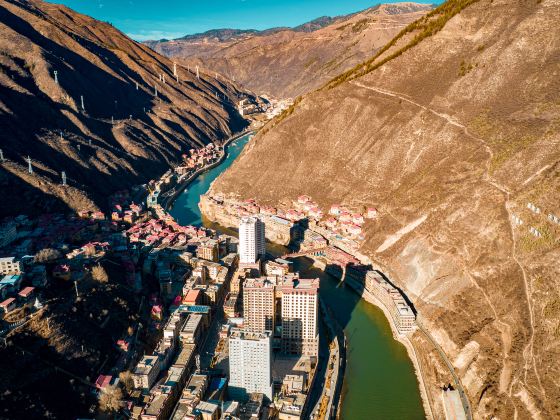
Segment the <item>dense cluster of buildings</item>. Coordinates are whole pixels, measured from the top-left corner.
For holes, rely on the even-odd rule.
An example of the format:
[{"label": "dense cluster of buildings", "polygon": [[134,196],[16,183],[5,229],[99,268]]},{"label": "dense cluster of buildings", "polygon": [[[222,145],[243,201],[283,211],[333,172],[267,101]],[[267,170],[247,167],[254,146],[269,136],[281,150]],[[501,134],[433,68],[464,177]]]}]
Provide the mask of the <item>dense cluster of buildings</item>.
[{"label": "dense cluster of buildings", "polygon": [[270,107],[269,103],[264,101],[260,97],[252,98],[248,97],[240,100],[237,107],[238,111],[241,116],[246,116],[259,113],[266,112]]},{"label": "dense cluster of buildings", "polygon": [[[291,263],[280,259],[267,262],[265,251],[265,227],[259,219],[249,217],[241,221],[239,242],[234,238],[191,227],[181,228],[188,239],[180,245],[160,240],[170,235],[168,222],[150,219],[135,225],[126,231],[129,241],[151,249],[145,255],[143,274],[159,279],[160,295],[151,299],[153,319],[158,322],[161,338],[152,352],[141,357],[132,370],[135,391],[131,397],[130,413],[133,418],[154,420],[167,418],[184,419],[243,418],[249,414],[257,415],[264,410],[277,410],[279,419],[301,418],[318,356],[318,279],[302,279],[295,273],[291,273]],[[220,328],[220,343],[225,344],[229,370],[217,374],[201,369],[199,358],[206,348],[206,343],[222,306],[226,315]],[[299,369],[285,369],[274,375],[274,360],[299,360]],[[161,235],[159,243],[150,239],[156,226]],[[227,307],[235,295],[235,311],[228,314]]]},{"label": "dense cluster of buildings", "polygon": [[[176,196],[196,175],[210,167],[219,163],[224,156],[224,151],[222,147],[210,143],[199,149],[190,149],[188,153],[181,156],[183,160],[180,164],[169,170],[157,180],[152,180],[147,184],[148,193],[147,204],[148,208],[157,208],[159,205],[164,207],[173,200]],[[157,210],[162,218],[164,216],[164,212],[160,206]]]},{"label": "dense cluster of buildings", "polygon": [[[242,200],[220,197],[204,197],[206,205],[211,208],[215,217],[221,223],[231,224],[237,222],[244,227],[245,220],[260,219],[268,231],[270,226],[274,232],[278,232],[279,221],[284,221],[284,233],[290,237],[286,242],[296,246],[298,250],[294,255],[307,255],[315,259],[317,265],[337,276],[341,276],[344,280],[366,299],[370,299],[387,310],[398,333],[404,334],[414,330],[416,315],[400,291],[378,273],[371,269],[371,261],[358,250],[363,238],[362,229],[367,221],[375,219],[378,215],[377,209],[373,207],[366,208],[359,212],[337,204],[332,205],[326,213],[309,196],[303,195],[293,200],[291,208],[283,209],[260,205],[253,199]],[[274,241],[274,237],[266,236]]]},{"label": "dense cluster of buildings", "polygon": [[[0,317],[5,318],[16,309],[29,306],[30,302],[37,304],[36,299],[44,289],[50,287],[51,281],[56,279],[76,281],[80,281],[88,271],[91,264],[99,259],[110,249],[118,248],[122,238],[123,224],[119,221],[108,220],[103,213],[96,211],[83,211],[75,215],[65,216],[61,214],[44,214],[34,219],[21,215],[3,222],[0,229]],[[141,206],[136,207],[131,201],[123,211],[133,211],[142,212]]]}]

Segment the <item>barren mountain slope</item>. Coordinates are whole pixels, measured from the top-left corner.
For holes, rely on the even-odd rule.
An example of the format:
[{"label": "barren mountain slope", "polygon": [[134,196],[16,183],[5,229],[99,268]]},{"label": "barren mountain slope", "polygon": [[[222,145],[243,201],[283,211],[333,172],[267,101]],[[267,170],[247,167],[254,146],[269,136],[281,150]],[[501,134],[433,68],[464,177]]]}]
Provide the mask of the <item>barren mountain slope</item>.
[{"label": "barren mountain slope", "polygon": [[[199,80],[183,68],[178,68],[179,82],[173,75],[173,65],[170,60],[131,40],[110,25],[76,13],[65,7],[37,1],[0,0],[0,147],[7,160],[0,171],[0,181],[7,196],[19,198],[0,203],[0,215],[11,212],[52,210],[67,205],[73,208],[93,206],[87,195],[98,204],[103,204],[103,197],[110,192],[158,175],[187,148],[225,138],[246,124],[227,100],[238,92],[229,84],[203,74]],[[60,188],[61,171],[67,172],[70,188]],[[29,155],[34,163],[34,176],[28,175],[25,159]],[[155,85],[159,93],[155,98]],[[82,95],[85,111],[81,106]]]},{"label": "barren mountain slope", "polygon": [[192,66],[198,64],[210,70],[219,72],[260,94],[267,94],[276,97],[295,97],[320,86],[336,75],[361,62],[373,54],[409,23],[417,19],[430,10],[432,6],[412,3],[399,3],[378,6],[350,16],[337,18],[327,26],[311,32],[306,32],[298,29],[277,31],[265,35],[247,33],[223,40],[215,37],[191,38],[162,42],[152,42],[148,44],[157,51],[171,57],[183,57],[185,63]]},{"label": "barren mountain slope", "polygon": [[[451,0],[428,18],[409,28],[376,59],[338,78],[326,88],[304,97],[300,103],[263,129],[233,166],[214,183],[213,191],[279,204],[306,193],[323,206],[340,203],[358,208],[378,206],[381,216],[366,224],[366,239],[362,249],[409,295],[423,324],[447,354],[467,392],[476,419],[547,419],[560,417],[560,282],[559,249],[560,225],[550,220],[549,214],[560,217],[560,25],[560,1]],[[413,337],[428,379],[431,405],[441,419],[441,386],[452,381],[442,360],[420,332]],[[530,232],[533,227],[541,233],[539,239]],[[539,208],[541,212],[528,209],[529,202]]]}]

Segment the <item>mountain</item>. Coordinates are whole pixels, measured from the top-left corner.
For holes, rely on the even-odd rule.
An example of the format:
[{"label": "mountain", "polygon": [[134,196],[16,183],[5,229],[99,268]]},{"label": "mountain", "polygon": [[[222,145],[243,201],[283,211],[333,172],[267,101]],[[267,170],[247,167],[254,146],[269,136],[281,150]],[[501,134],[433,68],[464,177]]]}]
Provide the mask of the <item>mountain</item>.
[{"label": "mountain", "polygon": [[171,41],[199,41],[210,40],[222,42],[226,41],[239,40],[249,36],[265,36],[283,31],[304,32],[312,32],[322,28],[344,17],[335,17],[323,16],[292,28],[286,27],[276,27],[264,30],[246,29],[235,29],[229,28],[213,29],[200,33],[188,35],[172,40],[165,39],[157,40],[149,40],[143,42],[153,49],[159,44]]},{"label": "mountain", "polygon": [[[1,200],[0,215],[95,207],[103,204],[107,194],[161,175],[167,167],[189,148],[226,138],[246,125],[233,105],[240,91],[226,79],[202,74],[199,80],[185,68],[178,66],[178,82],[173,74],[173,63],[145,46],[135,42],[110,25],[76,13],[65,7],[40,1],[0,0],[0,145],[5,159],[0,172],[0,184],[10,200]],[[61,171],[66,171],[69,187],[61,187]],[[34,174],[27,174],[27,155],[32,159]]]},{"label": "mountain", "polygon": [[322,17],[292,29],[277,28],[262,32],[248,31],[221,30],[164,42],[147,42],[149,46],[158,52],[175,59],[182,58],[185,65],[197,65],[226,75],[254,92],[280,98],[295,97],[318,87],[340,73],[367,59],[408,24],[427,13],[433,6],[413,3],[396,3],[377,6],[352,15],[336,17]]},{"label": "mountain", "polygon": [[[379,208],[379,217],[365,224],[365,240],[361,248],[407,295],[417,310],[423,325],[446,354],[461,381],[477,419],[547,419],[560,417],[558,377],[560,373],[560,224],[560,124],[560,5],[558,1],[450,0],[406,28],[374,56],[337,77],[317,91],[307,95],[261,130],[238,159],[213,185],[212,192],[256,199],[259,203],[279,205],[307,193],[325,209],[336,202],[358,210],[368,206]],[[440,387],[453,381],[441,357],[420,331],[411,338],[421,361],[435,418],[443,418]]]}]

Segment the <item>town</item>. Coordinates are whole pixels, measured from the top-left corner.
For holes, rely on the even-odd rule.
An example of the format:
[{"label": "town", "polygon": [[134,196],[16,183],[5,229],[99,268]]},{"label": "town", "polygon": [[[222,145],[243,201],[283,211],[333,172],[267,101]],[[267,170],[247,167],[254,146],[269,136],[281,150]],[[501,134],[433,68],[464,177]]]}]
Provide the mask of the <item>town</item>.
[{"label": "town", "polygon": [[[41,312],[56,295],[61,284],[72,284],[77,300],[89,279],[107,279],[106,262],[116,264],[124,285],[147,302],[147,318],[138,322],[131,334],[124,334],[114,343],[121,353],[112,366],[104,366],[93,383],[101,405],[135,419],[300,418],[329,418],[333,411],[333,404],[340,395],[344,349],[337,329],[329,319],[328,309],[321,304],[319,279],[303,278],[293,270],[292,258],[302,256],[313,258],[316,264],[342,278],[352,287],[386,307],[399,335],[415,329],[415,315],[398,290],[378,272],[371,269],[358,250],[364,221],[378,216],[374,207],[359,213],[335,204],[325,213],[307,196],[300,196],[285,210],[259,205],[253,200],[241,201],[203,195],[201,206],[211,207],[221,215],[220,223],[239,229],[239,238],[201,227],[179,225],[166,210],[180,191],[199,174],[220,162],[225,153],[222,147],[209,145],[184,155],[182,163],[161,177],[131,191],[120,191],[109,198],[112,210],[109,218],[99,211],[84,211],[66,217],[60,214],[43,215],[33,220],[25,216],[6,221],[0,229],[3,257],[0,262],[3,325],[1,333],[5,341]],[[294,252],[275,257],[266,253],[266,239],[291,246]],[[330,344],[320,356],[320,331],[324,331]],[[146,345],[140,347],[138,337],[143,322]],[[319,356],[331,361],[328,368],[319,369]],[[316,390],[314,383],[329,379],[329,386]]]}]

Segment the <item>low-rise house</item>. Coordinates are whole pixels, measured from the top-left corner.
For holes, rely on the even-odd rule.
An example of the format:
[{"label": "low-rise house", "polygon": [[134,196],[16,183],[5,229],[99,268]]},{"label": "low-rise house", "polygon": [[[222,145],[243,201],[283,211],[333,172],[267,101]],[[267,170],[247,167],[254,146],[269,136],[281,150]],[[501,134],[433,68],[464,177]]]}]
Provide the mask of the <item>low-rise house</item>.
[{"label": "low-rise house", "polygon": [[338,215],[341,213],[341,209],[340,205],[336,204],[333,204],[330,209],[329,212],[329,214],[337,216]]},{"label": "low-rise house", "polygon": [[378,212],[376,208],[371,207],[367,209],[366,213],[366,217],[370,219],[371,219],[375,218],[378,214]]},{"label": "low-rise house", "polygon": [[18,296],[19,300],[23,302],[27,302],[34,297],[34,292],[35,288],[29,286],[24,288],[18,293]]},{"label": "low-rise house", "polygon": [[361,214],[357,213],[356,213],[352,215],[352,222],[357,225],[360,225],[364,223],[364,218]]},{"label": "low-rise house", "polygon": [[9,298],[0,303],[0,311],[7,314],[16,308],[16,302],[15,298]]},{"label": "low-rise house", "polygon": [[95,382],[95,385],[97,389],[101,390],[105,388],[110,385],[112,380],[112,376],[110,375],[99,375]]},{"label": "low-rise house", "polygon": [[12,294],[16,293],[20,290],[23,279],[21,274],[12,274],[6,275],[0,280],[0,285],[4,285],[7,290],[7,294]]}]

